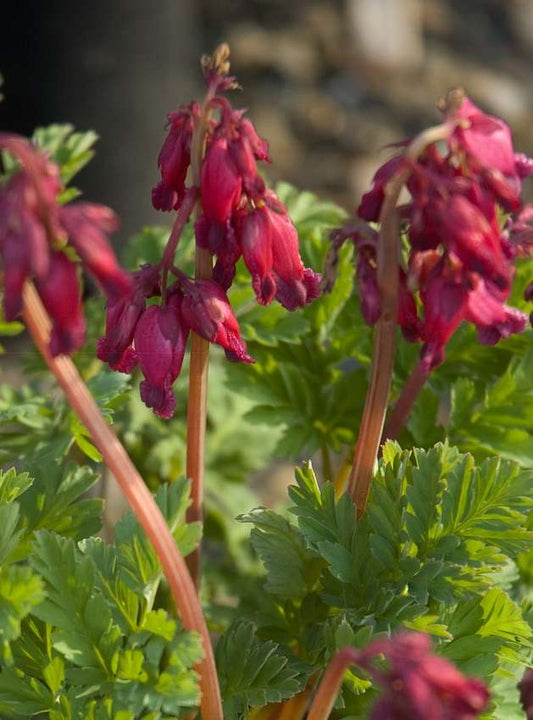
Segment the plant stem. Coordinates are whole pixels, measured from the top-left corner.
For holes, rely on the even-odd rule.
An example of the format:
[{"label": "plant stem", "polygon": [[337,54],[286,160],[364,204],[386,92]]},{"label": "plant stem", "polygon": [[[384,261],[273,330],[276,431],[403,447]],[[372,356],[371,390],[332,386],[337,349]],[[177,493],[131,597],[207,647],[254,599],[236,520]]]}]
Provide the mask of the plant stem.
[{"label": "plant stem", "polygon": [[[187,522],[203,521],[204,476],[209,354],[209,342],[193,332],[191,343],[188,402],[187,409],[187,440],[186,473],[191,482],[191,504],[187,511]],[[194,132],[191,144],[191,168],[193,184],[200,189],[201,177],[201,168],[211,112],[212,91],[208,89],[198,124]],[[195,252],[195,279],[212,279],[212,261],[209,251],[196,245]],[[201,545],[187,559],[188,567],[196,587],[200,585]]]},{"label": "plant stem", "polygon": [[423,367],[421,361],[418,361],[411,374],[404,385],[401,393],[386,423],[383,433],[382,442],[388,439],[396,439],[400,434],[405,424],[414,404],[430,373],[427,369]]},{"label": "plant stem", "polygon": [[35,343],[49,368],[64,392],[71,407],[90,432],[92,440],[100,452],[106,465],[116,478],[136,516],[151,542],[160,561],[185,628],[200,633],[205,657],[197,665],[202,696],[200,709],[203,720],[223,720],[220,692],[212,647],[197,592],[173,537],[158,506],[124,448],[110,428],[70,358],[66,356],[52,357],[49,352],[50,320],[33,285],[26,282],[23,295],[24,301],[23,316]]},{"label": "plant stem", "polygon": [[[191,479],[191,503],[187,512],[187,518],[188,522],[203,521],[204,468],[208,381],[209,351],[209,342],[193,332],[191,344],[188,403],[187,412],[187,456],[186,469],[187,477]],[[212,270],[211,259],[208,251],[197,246],[195,264],[195,278],[210,279]],[[200,579],[200,546],[188,557],[188,567],[197,587]]]},{"label": "plant stem", "polygon": [[447,138],[451,130],[450,124],[443,124],[428,129],[414,139],[405,151],[406,165],[385,185],[385,195],[380,215],[380,228],[377,253],[377,270],[381,301],[381,315],[375,329],[370,382],[368,389],[348,484],[348,488],[357,508],[358,517],[364,513],[380,443],[386,412],[394,365],[396,337],[399,273],[399,220],[396,208],[399,196],[411,172],[411,165],[428,145]]},{"label": "plant stem", "polygon": [[345,647],[336,654],[332,659],[321,681],[307,716],[307,720],[327,720],[330,714],[343,681],[344,674],[347,668],[356,661],[358,654],[356,650],[350,647]]},{"label": "plant stem", "polygon": [[163,304],[166,298],[167,283],[168,273],[172,268],[177,247],[179,240],[184,229],[187,224],[194,209],[198,195],[198,191],[196,187],[191,187],[186,190],[185,195],[179,209],[163,254],[162,265],[162,276],[161,283]]}]

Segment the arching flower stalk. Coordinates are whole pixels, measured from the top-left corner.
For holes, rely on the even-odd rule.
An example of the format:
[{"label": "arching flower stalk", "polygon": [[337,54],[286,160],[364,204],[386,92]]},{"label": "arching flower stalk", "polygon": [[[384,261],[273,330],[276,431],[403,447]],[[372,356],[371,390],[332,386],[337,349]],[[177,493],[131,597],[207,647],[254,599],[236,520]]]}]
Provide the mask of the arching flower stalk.
[{"label": "arching flower stalk", "polygon": [[[153,275],[146,269],[133,278],[119,266],[104,235],[116,226],[116,218],[108,208],[87,203],[76,203],[62,207],[56,201],[61,188],[58,168],[21,138],[0,134],[0,146],[14,155],[22,165],[0,191],[0,212],[3,216],[0,249],[4,273],[4,309],[9,320],[21,313],[38,349],[64,392],[71,407],[87,428],[104,461],[117,480],[139,522],[152,544],[162,567],[184,626],[200,635],[205,656],[197,666],[202,696],[201,711],[203,720],[222,720],[222,708],[217,674],[208,630],[197,593],[183,558],[157,504],[119,441],[113,433],[68,355],[84,342],[85,331],[76,266],[65,250],[74,249],[108,295],[108,324],[105,349],[113,365],[122,369],[137,361],[125,345],[149,311],[143,312],[144,295],[153,289]],[[181,361],[177,356],[172,331],[185,343],[168,305],[147,329],[165,350],[171,347],[171,357],[164,360],[175,370]],[[152,352],[148,350],[146,362],[150,366]],[[141,332],[141,346],[148,339]]]},{"label": "arching flower stalk", "polygon": [[[514,151],[510,129],[503,121],[481,112],[461,90],[454,90],[442,104],[443,124],[420,134],[414,141],[397,143],[402,151],[384,164],[375,174],[371,190],[364,195],[358,210],[359,221],[333,233],[329,266],[334,267],[339,247],[349,238],[354,244],[363,318],[376,327],[370,385],[348,485],[360,513],[364,511],[378,449],[381,441],[393,367],[396,325],[408,341],[422,343],[420,359],[385,427],[384,437],[397,437],[428,375],[444,361],[446,344],[463,320],[476,325],[479,343],[490,345],[524,329],[527,316],[505,304],[511,293],[515,257],[529,251],[528,215],[522,211],[514,221],[513,214],[521,209],[521,181],[533,172],[533,161]],[[400,193],[405,187],[411,198],[397,208]],[[407,239],[408,250],[402,255],[401,238]],[[508,219],[502,228],[499,217],[507,212]],[[379,232],[366,223],[379,223]]]}]

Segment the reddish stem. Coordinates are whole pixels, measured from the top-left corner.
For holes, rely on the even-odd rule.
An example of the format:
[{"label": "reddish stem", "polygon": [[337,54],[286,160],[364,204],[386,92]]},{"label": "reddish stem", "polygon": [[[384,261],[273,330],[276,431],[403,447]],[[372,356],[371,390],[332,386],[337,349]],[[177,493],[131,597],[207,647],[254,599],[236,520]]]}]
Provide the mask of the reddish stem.
[{"label": "reddish stem", "polygon": [[[189,375],[189,386],[187,416],[187,458],[186,469],[187,477],[191,479],[191,503],[187,512],[187,520],[190,522],[203,521],[204,469],[208,381],[209,351],[209,342],[193,332],[192,336]],[[195,278],[210,279],[212,272],[212,262],[208,251],[197,247],[195,262]],[[200,547],[188,556],[188,564],[189,570],[197,587],[200,579]]]},{"label": "reddish stem", "polygon": [[343,681],[344,674],[348,667],[354,663],[358,656],[358,652],[353,648],[349,647],[345,647],[336,654],[332,659],[321,681],[307,716],[307,720],[327,720],[332,710]]},{"label": "reddish stem", "polygon": [[[187,415],[187,451],[186,472],[191,481],[191,503],[187,512],[187,521],[192,522],[203,521],[204,476],[209,356],[209,342],[193,332],[191,345]],[[191,148],[191,167],[193,184],[199,189],[201,181],[201,169],[211,111],[212,89],[208,89],[199,120],[192,139]],[[195,253],[195,279],[212,279],[212,260],[208,250],[201,248],[197,243]],[[200,580],[201,545],[187,559],[188,568],[197,588]]]},{"label": "reddish stem", "polygon": [[380,215],[380,229],[377,254],[378,278],[381,300],[381,315],[375,330],[370,383],[367,393],[352,466],[348,482],[348,489],[356,505],[358,517],[364,513],[380,444],[386,412],[394,365],[398,295],[399,225],[397,206],[399,196],[411,172],[411,166],[427,146],[448,137],[452,126],[444,124],[426,130],[414,139],[405,151],[406,165],[385,185],[385,196]]},{"label": "reddish stem", "polygon": [[419,360],[411,374],[404,385],[401,393],[388,419],[383,432],[382,443],[389,439],[396,439],[400,434],[408,418],[414,404],[430,373]]},{"label": "reddish stem", "polygon": [[223,720],[220,692],[213,652],[207,627],[195,586],[164,518],[155,501],[125,450],[107,423],[70,358],[66,356],[52,357],[49,352],[50,320],[33,285],[28,282],[24,289],[24,319],[37,347],[64,392],[71,407],[90,432],[92,440],[100,452],[106,465],[114,475],[130,505],[152,544],[161,564],[185,628],[200,633],[205,657],[197,665],[202,696],[200,709],[203,720]]},{"label": "reddish stem", "polygon": [[162,262],[162,278],[161,282],[162,294],[162,299],[165,303],[168,273],[172,268],[177,247],[182,233],[190,218],[195,206],[198,195],[198,191],[196,187],[191,187],[186,190],[185,195],[179,209],[164,251]]}]

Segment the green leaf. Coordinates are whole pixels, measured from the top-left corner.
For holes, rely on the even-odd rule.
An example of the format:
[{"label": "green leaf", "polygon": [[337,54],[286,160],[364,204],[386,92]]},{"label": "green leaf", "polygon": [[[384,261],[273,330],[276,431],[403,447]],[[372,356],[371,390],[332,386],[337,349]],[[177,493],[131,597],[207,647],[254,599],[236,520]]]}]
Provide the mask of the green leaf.
[{"label": "green leaf", "polygon": [[68,124],[54,124],[47,127],[36,128],[32,139],[37,145],[48,153],[51,159],[59,165],[61,173],[61,178],[64,184],[68,184],[79,171],[91,160],[94,155],[92,148],[98,138],[97,134],[92,131],[80,132],[74,132],[73,126]]},{"label": "green leaf", "polygon": [[38,618],[54,626],[53,644],[57,651],[73,664],[84,668],[95,681],[102,682],[112,677],[116,668],[120,643],[120,629],[113,623],[110,611],[102,595],[95,588],[95,566],[89,557],[78,558],[73,541],[45,531],[36,533],[33,561],[34,567],[46,582],[46,598],[35,611]]},{"label": "green leaf", "polygon": [[21,635],[21,621],[43,600],[43,585],[40,578],[32,572],[30,568],[25,566],[0,567],[0,641],[5,662],[10,662],[10,643]]},{"label": "green leaf", "polygon": [[224,717],[228,720],[236,720],[244,715],[249,707],[260,706],[270,703],[276,703],[293,696],[302,688],[310,668],[282,652],[274,642],[260,642],[256,636],[254,624],[247,622],[237,622],[229,628],[219,640],[216,649],[216,659],[224,705]]},{"label": "green leaf", "polygon": [[284,518],[270,510],[258,508],[245,515],[241,515],[237,519],[242,522],[251,523],[254,527],[251,532],[251,543],[258,554],[267,572],[266,589],[274,594],[290,598],[299,598],[305,596],[313,586],[317,578],[317,560],[314,554],[308,552],[303,535]]}]

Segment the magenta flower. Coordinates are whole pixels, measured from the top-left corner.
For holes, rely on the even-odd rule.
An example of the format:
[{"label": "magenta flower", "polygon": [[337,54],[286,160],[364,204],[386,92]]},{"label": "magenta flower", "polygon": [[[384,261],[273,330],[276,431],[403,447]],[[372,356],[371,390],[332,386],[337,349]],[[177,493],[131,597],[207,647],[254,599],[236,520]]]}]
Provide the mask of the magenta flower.
[{"label": "magenta flower", "polygon": [[[446,148],[431,143],[416,160],[407,160],[400,153],[382,165],[375,174],[371,190],[364,195],[357,212],[364,221],[375,222],[379,220],[387,183],[403,169],[409,170],[407,188],[411,197],[399,209],[402,229],[409,241],[406,276],[403,264],[399,265],[398,321],[408,340],[423,340],[422,361],[427,372],[444,361],[445,346],[462,321],[468,321],[476,326],[480,343],[490,344],[524,329],[526,316],[504,304],[510,295],[516,255],[529,251],[527,246],[531,239],[531,213],[524,210],[501,227],[501,211],[517,211],[521,206],[520,195],[522,179],[532,174],[533,160],[515,153],[509,128],[503,121],[484,113],[462,94],[456,92],[449,95],[443,127],[448,131]],[[377,254],[377,235],[371,227],[366,232],[358,228],[355,241],[357,249],[357,268],[363,316],[370,325],[376,322],[380,312],[375,261]]]},{"label": "magenta flower", "polygon": [[158,157],[158,164],[161,175],[161,181],[152,189],[152,202],[155,209],[166,211],[178,208],[185,192],[185,182],[190,160],[190,151],[193,129],[193,119],[199,115],[199,107],[195,102],[190,105],[168,115],[168,125],[169,131]]},{"label": "magenta flower", "polygon": [[58,204],[58,195],[62,189],[58,167],[23,139],[16,136],[2,134],[0,138],[0,147],[9,150],[21,163],[21,167],[0,190],[0,252],[4,273],[4,313],[8,320],[14,319],[22,310],[22,289],[26,280],[33,280],[53,323],[50,347],[52,355],[71,352],[79,348],[84,341],[85,333],[82,313],[81,292],[76,265],[58,248],[66,245],[74,249],[87,269],[98,281],[108,296],[117,299],[129,293],[131,288],[131,276],[119,267],[106,235],[116,229],[117,219],[113,212],[104,206],[87,203],[75,203],[64,206]]},{"label": "magenta flower", "polygon": [[242,187],[242,179],[228,152],[228,140],[221,136],[213,139],[208,148],[202,165],[200,190],[203,210],[206,218],[223,226],[227,221],[240,200]]},{"label": "magenta flower", "polygon": [[108,363],[111,369],[125,373],[130,373],[137,363],[137,356],[132,344],[137,323],[146,307],[146,298],[154,296],[159,294],[159,272],[157,268],[147,265],[133,275],[134,286],[128,294],[122,297],[109,299],[106,308],[106,324],[105,337],[98,339],[97,356],[100,360]]},{"label": "magenta flower", "polygon": [[77,268],[62,251],[51,252],[49,269],[45,276],[35,278],[35,286],[48,313],[52,320],[52,330],[50,340],[50,352],[53,357],[61,354],[70,354],[81,347],[85,341],[85,325],[78,278]]},{"label": "magenta flower", "polygon": [[102,205],[79,202],[60,208],[58,213],[59,219],[68,236],[68,240],[77,253],[87,269],[99,283],[108,297],[121,297],[127,295],[132,287],[132,281],[130,273],[121,268],[109,243],[107,236],[118,228],[118,219],[113,211]]},{"label": "magenta flower", "polygon": [[320,296],[320,275],[304,267],[299,254],[297,232],[284,207],[272,191],[266,191],[265,196],[267,203],[249,212],[243,211],[235,217],[235,230],[238,242],[242,250],[245,263],[252,276],[252,284],[259,304],[269,304],[274,297],[288,310],[294,310]]},{"label": "magenta flower", "polygon": [[252,285],[258,302],[263,305],[269,304],[273,299],[276,293],[276,282],[273,272],[273,257],[271,237],[271,229],[265,206],[254,209],[250,212],[243,212],[235,218],[236,233],[240,243],[244,260],[252,279]]},{"label": "magenta flower", "polygon": [[372,181],[373,185],[372,189],[363,195],[362,199],[357,211],[357,215],[361,218],[370,222],[378,222],[382,204],[384,199],[384,189],[387,182],[399,171],[403,164],[403,159],[399,156],[394,156],[377,169]]},{"label": "magenta flower", "polygon": [[181,284],[184,295],[182,307],[182,315],[185,323],[196,333],[210,342],[217,344],[224,348],[228,359],[235,362],[254,363],[253,358],[248,354],[245,341],[241,338],[239,326],[226,294],[218,284],[211,280],[197,280]]},{"label": "magenta flower", "polygon": [[[251,274],[254,291],[260,304],[268,304],[275,298],[289,310],[297,309],[320,295],[320,278],[318,274],[304,267],[299,255],[297,233],[284,207],[273,191],[267,189],[257,169],[257,162],[270,162],[267,143],[257,133],[251,121],[243,117],[244,111],[232,109],[228,101],[216,93],[233,85],[234,79],[228,77],[226,82],[208,72],[206,77],[213,96],[209,102],[211,121],[207,123],[206,149],[200,171],[200,195],[202,212],[195,225],[196,243],[216,257],[213,278],[224,290],[229,290],[235,275],[235,266],[242,255]],[[162,172],[167,156],[173,157],[172,150],[178,142],[172,135],[172,128],[160,154]],[[164,195],[171,186],[162,180],[153,192],[158,196]],[[190,111],[183,110],[178,114],[181,139],[185,116],[190,117]],[[180,151],[176,163],[182,169],[182,161],[187,165],[191,158]],[[171,203],[158,200],[155,206],[167,210]],[[180,184],[186,176],[181,171]],[[218,113],[218,121],[212,118]]]},{"label": "magenta flower", "polygon": [[175,410],[176,402],[172,386],[180,372],[183,361],[188,332],[187,325],[183,322],[181,310],[182,301],[179,293],[173,293],[164,307],[152,305],[145,310],[136,324],[134,336],[135,349],[140,369],[145,379],[141,382],[140,391],[142,401],[153,410],[155,414],[165,419],[171,418]]},{"label": "magenta flower", "polygon": [[14,175],[0,192],[0,252],[4,274],[4,313],[7,320],[12,321],[20,314],[22,307],[22,289],[26,279],[32,276],[43,277],[49,269],[50,257],[46,232],[38,213],[37,197],[31,182],[26,173],[20,172]]},{"label": "magenta flower", "polygon": [[[374,641],[358,654],[357,664],[364,668],[383,689],[383,694],[372,710],[371,720],[474,720],[487,708],[490,695],[484,684],[478,680],[465,677],[449,661],[433,654],[429,636],[419,633],[403,633],[387,639]],[[388,669],[384,670],[374,662],[380,654],[386,658]]]}]

